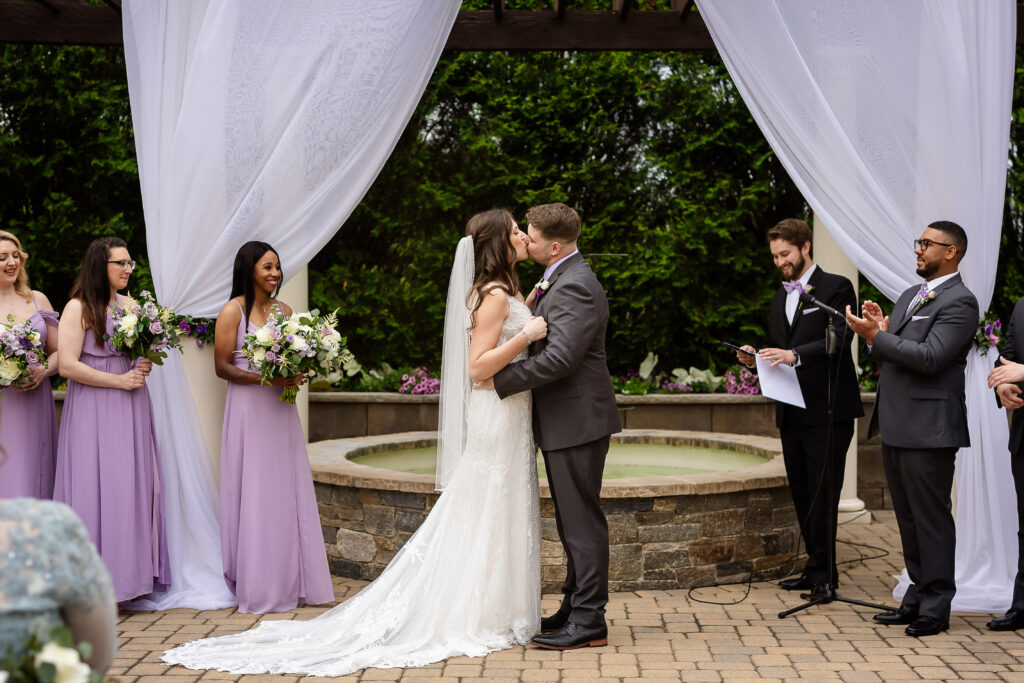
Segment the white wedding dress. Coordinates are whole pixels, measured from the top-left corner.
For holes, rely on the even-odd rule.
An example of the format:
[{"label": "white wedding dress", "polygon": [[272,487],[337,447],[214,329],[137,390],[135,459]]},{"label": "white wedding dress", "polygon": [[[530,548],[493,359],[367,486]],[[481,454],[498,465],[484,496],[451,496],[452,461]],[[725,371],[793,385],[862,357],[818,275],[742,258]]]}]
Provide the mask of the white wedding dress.
[{"label": "white wedding dress", "polygon": [[[354,597],[310,621],[270,621],[244,633],[189,642],[165,653],[162,660],[194,669],[215,669],[237,673],[290,673],[337,677],[368,667],[384,668],[421,666],[458,655],[483,656],[489,652],[528,642],[540,629],[540,521],[535,451],[531,426],[531,395],[525,392],[500,400],[492,389],[471,391],[466,409],[466,445],[446,487],[421,527],[405,544],[382,574]],[[525,305],[509,296],[510,313],[502,328],[498,344],[506,343],[521,330],[531,313]],[[513,362],[527,357],[524,350]]]}]

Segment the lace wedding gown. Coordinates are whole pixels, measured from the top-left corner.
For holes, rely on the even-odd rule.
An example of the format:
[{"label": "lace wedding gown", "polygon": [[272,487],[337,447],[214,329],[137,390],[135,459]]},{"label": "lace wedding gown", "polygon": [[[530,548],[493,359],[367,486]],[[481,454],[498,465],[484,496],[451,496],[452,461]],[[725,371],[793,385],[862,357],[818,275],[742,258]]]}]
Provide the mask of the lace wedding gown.
[{"label": "lace wedding gown", "polygon": [[[526,643],[540,630],[540,526],[537,472],[531,425],[531,398],[528,391],[500,400],[492,389],[470,392],[465,450],[445,490],[418,531],[405,544],[382,574],[354,597],[310,621],[270,621],[244,633],[190,642],[164,653],[163,661],[196,669],[216,669],[238,673],[297,673],[322,676],[340,676],[368,667],[384,668],[421,666],[458,655],[482,656],[492,651]],[[510,313],[503,325],[498,344],[507,342],[521,330],[531,312],[525,305],[509,296]],[[524,350],[513,362],[527,357]]]}]

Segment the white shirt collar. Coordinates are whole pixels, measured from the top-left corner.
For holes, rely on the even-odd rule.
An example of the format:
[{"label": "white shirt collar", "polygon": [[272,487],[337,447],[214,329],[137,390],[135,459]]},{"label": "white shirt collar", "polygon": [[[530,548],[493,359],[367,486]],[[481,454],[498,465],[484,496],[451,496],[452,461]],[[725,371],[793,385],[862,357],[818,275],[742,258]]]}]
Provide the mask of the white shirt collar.
[{"label": "white shirt collar", "polygon": [[933,291],[937,287],[943,283],[960,274],[958,270],[957,272],[952,273],[924,282],[924,285],[927,286],[929,291]]},{"label": "white shirt collar", "polygon": [[[799,282],[804,286],[805,290],[811,276],[817,268],[816,264],[812,264],[799,279]],[[795,294],[799,297],[799,291],[795,290],[790,294]]]}]

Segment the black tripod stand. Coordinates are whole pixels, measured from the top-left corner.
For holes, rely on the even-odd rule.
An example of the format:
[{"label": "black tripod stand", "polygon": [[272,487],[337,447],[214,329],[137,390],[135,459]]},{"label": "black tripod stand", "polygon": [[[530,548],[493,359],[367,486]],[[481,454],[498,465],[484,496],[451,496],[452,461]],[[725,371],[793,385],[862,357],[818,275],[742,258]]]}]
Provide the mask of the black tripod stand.
[{"label": "black tripod stand", "polygon": [[800,595],[806,602],[793,608],[780,612],[777,616],[781,619],[808,608],[833,602],[842,602],[871,608],[883,611],[895,611],[894,609],[883,605],[841,597],[831,583],[831,573],[835,564],[835,537],[833,531],[836,527],[837,502],[834,497],[834,409],[833,364],[838,352],[835,317],[841,315],[837,310],[813,300],[828,315],[828,325],[826,335],[826,354],[828,387],[827,396],[827,432],[825,462],[825,490],[828,528],[830,536],[826,551],[826,563],[830,576],[830,581],[825,583],[823,592],[810,594],[806,593]]}]

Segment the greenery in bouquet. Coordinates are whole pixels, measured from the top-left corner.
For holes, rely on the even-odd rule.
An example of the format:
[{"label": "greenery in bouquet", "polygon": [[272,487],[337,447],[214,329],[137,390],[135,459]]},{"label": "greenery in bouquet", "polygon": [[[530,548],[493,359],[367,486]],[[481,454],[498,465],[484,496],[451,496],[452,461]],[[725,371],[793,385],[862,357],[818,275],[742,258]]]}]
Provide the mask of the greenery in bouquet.
[{"label": "greenery in bouquet", "polygon": [[183,336],[192,337],[195,341],[197,347],[202,348],[204,344],[210,344],[214,342],[215,334],[215,319],[195,317],[190,315],[179,315],[175,317],[179,336]]},{"label": "greenery in bouquet", "polygon": [[41,617],[30,624],[27,640],[19,653],[10,648],[0,661],[0,683],[99,683],[102,679],[98,673],[91,670],[85,661],[91,654],[91,646],[87,643],[75,644],[71,630],[65,625],[54,626],[51,620]]},{"label": "greenery in bouquet", "polygon": [[167,357],[167,349],[181,349],[175,313],[169,308],[160,306],[149,291],[143,290],[140,294],[141,303],[128,298],[124,306],[117,306],[112,314],[114,333],[108,337],[114,349],[126,353],[134,360],[145,358],[160,366]]},{"label": "greenery in bouquet", "polygon": [[1002,329],[1001,321],[997,318],[995,313],[990,310],[981,318],[974,336],[974,344],[979,353],[986,354],[989,349],[998,347],[1000,341],[1001,327]]},{"label": "greenery in bouquet", "polygon": [[47,367],[47,357],[42,345],[41,335],[27,320],[17,324],[13,315],[8,315],[6,323],[0,323],[0,389],[19,382],[28,377],[33,367]]},{"label": "greenery in bouquet", "polygon": [[[337,312],[321,317],[317,309],[306,312],[296,313],[286,317],[282,314],[271,315],[265,324],[254,333],[245,335],[245,345],[240,352],[248,359],[250,368],[260,374],[262,384],[269,384],[273,379],[304,374],[311,380],[317,377],[326,377],[342,368],[351,355],[345,347],[346,341],[337,330]],[[289,403],[295,403],[299,387],[285,387],[279,400]]]}]

